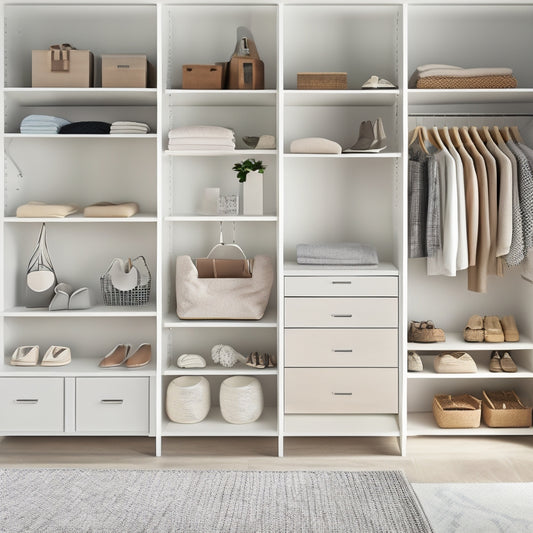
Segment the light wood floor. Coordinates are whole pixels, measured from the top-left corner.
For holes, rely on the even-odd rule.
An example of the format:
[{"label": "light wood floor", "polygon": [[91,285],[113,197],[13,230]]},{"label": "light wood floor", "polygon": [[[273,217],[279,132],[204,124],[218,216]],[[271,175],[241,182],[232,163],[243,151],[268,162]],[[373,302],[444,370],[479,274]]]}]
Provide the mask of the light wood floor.
[{"label": "light wood floor", "polygon": [[167,438],[163,440],[163,457],[154,457],[154,439],[131,437],[0,437],[0,467],[85,468],[187,469],[282,470],[314,470],[318,469],[337,470],[403,470],[411,482],[533,482],[533,437],[424,437],[408,438],[408,457],[399,456],[396,438],[297,438],[285,439],[285,457],[277,458],[277,440],[269,438]]}]

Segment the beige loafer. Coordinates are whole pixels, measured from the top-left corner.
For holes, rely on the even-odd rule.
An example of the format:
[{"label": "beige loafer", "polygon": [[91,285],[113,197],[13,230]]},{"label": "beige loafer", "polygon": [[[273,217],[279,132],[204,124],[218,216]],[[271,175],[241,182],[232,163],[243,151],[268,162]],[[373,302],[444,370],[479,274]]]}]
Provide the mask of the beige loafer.
[{"label": "beige loafer", "polygon": [[146,365],[150,362],[151,358],[151,345],[147,343],[142,343],[137,349],[131,356],[126,359],[125,366],[128,368],[134,368],[141,367]]},{"label": "beige loafer", "polygon": [[120,344],[116,346],[100,361],[99,366],[102,368],[110,368],[114,367],[119,366],[125,361],[131,349],[131,345],[127,344]]},{"label": "beige loafer", "polygon": [[502,368],[503,372],[508,372],[512,373],[517,372],[517,367],[513,360],[512,359],[510,353],[506,351],[501,357],[500,363]]}]

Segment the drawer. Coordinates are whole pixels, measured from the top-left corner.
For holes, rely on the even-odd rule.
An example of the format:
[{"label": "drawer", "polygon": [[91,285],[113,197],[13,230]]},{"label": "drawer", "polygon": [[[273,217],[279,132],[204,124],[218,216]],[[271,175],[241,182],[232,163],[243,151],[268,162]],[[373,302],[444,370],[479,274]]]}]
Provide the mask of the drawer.
[{"label": "drawer", "polygon": [[293,277],[288,275],[285,279],[285,296],[338,296],[342,297],[353,296],[398,296],[398,278],[394,276],[370,277],[358,276],[314,276],[310,277],[300,276]]},{"label": "drawer", "polygon": [[34,433],[39,432],[64,432],[64,378],[20,378],[0,378],[0,431],[9,433],[24,432]]},{"label": "drawer", "polygon": [[398,367],[398,329],[285,329],[285,365],[289,367]]},{"label": "drawer", "polygon": [[285,326],[297,328],[330,328],[373,327],[392,328],[397,327],[398,319],[398,302],[396,298],[285,298]]},{"label": "drawer", "polygon": [[391,368],[345,368],[341,369],[329,368],[286,368],[285,373],[285,412],[289,414],[349,414],[368,413],[381,414],[398,412],[398,370]]},{"label": "drawer", "polygon": [[87,378],[76,378],[76,432],[123,432],[145,434],[149,432],[149,377],[121,378]]}]

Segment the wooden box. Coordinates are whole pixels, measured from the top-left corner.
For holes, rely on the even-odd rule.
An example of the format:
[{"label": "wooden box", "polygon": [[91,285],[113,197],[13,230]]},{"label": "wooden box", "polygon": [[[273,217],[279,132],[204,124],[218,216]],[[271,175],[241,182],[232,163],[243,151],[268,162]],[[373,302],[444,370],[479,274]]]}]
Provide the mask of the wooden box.
[{"label": "wooden box", "polygon": [[302,72],[297,74],[297,90],[343,90],[347,89],[347,72]]},{"label": "wooden box", "polygon": [[433,401],[433,414],[438,426],[442,428],[475,428],[480,426],[482,401],[468,394],[454,395],[435,395]]},{"label": "wooden box", "polygon": [[[71,50],[32,50],[32,87],[54,87],[77,88],[92,87],[94,78],[94,61],[93,54],[87,50]],[[52,64],[56,64],[61,63],[61,70]],[[52,54],[54,54],[54,60]]]},{"label": "wooden box", "polygon": [[146,88],[148,80],[148,64],[146,55],[130,55],[120,54],[118,55],[102,55],[102,87],[109,88]]},{"label": "wooden box", "polygon": [[195,65],[191,64],[182,66],[182,89],[218,90],[223,89],[225,85],[225,77],[226,63],[215,63],[217,64],[203,65]]},{"label": "wooden box", "polygon": [[490,427],[530,427],[532,424],[532,408],[524,406],[514,391],[503,391],[489,392],[483,391],[483,399],[482,414],[484,423]]}]

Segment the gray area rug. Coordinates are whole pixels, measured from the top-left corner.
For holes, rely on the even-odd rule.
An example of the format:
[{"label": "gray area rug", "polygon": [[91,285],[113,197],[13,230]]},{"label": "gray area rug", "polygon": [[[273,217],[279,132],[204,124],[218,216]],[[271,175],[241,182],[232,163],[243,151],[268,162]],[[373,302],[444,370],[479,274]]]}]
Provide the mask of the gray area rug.
[{"label": "gray area rug", "polygon": [[401,472],[393,471],[355,472],[335,471],[261,471],[114,470],[68,469],[1,469],[0,474],[0,531],[14,533],[140,532],[160,533],[173,532],[273,532],[365,532],[403,532],[407,533],[432,532],[429,524],[409,483]]},{"label": "gray area rug", "polygon": [[423,507],[435,533],[533,533],[533,483],[421,483],[412,485]]}]

